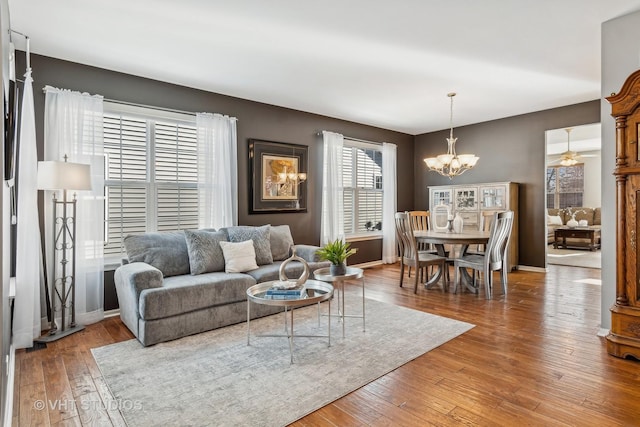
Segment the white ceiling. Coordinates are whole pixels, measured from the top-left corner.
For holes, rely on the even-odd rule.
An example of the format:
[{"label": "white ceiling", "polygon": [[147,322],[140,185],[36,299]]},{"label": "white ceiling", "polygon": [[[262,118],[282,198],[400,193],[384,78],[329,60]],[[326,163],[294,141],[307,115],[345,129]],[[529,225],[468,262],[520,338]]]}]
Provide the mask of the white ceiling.
[{"label": "white ceiling", "polygon": [[580,152],[601,151],[601,124],[599,123],[585,125],[572,127],[568,139],[567,128],[548,130],[545,134],[547,149],[547,155],[556,155],[561,154],[568,150],[569,144],[571,151]]},{"label": "white ceiling", "polygon": [[[31,37],[31,52],[224,94],[414,134],[443,129],[449,127],[449,99],[446,94],[455,90],[454,126],[461,126],[600,98],[600,23],[639,9],[640,0],[459,0],[455,1],[427,0],[329,0],[319,1],[281,0],[184,0],[112,0],[101,2],[81,0],[9,0],[11,27]],[[23,41],[14,37],[17,48],[25,49]]]}]

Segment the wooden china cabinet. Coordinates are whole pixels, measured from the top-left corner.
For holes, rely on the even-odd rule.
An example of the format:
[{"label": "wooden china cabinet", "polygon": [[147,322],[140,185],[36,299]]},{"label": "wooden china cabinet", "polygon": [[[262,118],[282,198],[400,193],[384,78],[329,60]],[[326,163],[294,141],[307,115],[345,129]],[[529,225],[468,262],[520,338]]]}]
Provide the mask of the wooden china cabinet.
[{"label": "wooden china cabinet", "polygon": [[614,174],[616,178],[616,207],[617,213],[616,248],[616,302],[611,308],[612,330],[607,337],[607,352],[618,357],[633,357],[640,360],[640,253],[638,249],[638,239],[640,232],[640,213],[637,208],[640,197],[640,152],[639,148],[640,126],[640,69],[629,76],[618,93],[606,98],[611,104],[612,114],[616,123],[616,162]]}]

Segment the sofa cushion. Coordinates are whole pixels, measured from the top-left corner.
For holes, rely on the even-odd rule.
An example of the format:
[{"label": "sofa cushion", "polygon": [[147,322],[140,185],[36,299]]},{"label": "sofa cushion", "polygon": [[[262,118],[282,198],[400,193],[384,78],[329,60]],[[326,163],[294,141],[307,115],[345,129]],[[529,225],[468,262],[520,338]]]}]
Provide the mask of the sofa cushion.
[{"label": "sofa cushion", "polygon": [[190,274],[190,269],[188,251],[184,233],[183,231],[172,231],[170,232],[152,232],[139,235],[129,235],[125,237],[124,244],[129,262],[144,262],[151,265],[161,271],[164,277],[187,274]]},{"label": "sofa cushion", "polygon": [[563,225],[562,218],[558,215],[553,216],[549,215],[548,215],[547,219],[547,223],[550,225]]},{"label": "sofa cushion", "polygon": [[256,261],[258,265],[272,264],[273,258],[271,253],[270,236],[270,225],[266,225],[258,227],[248,226],[237,226],[225,228],[228,235],[228,240],[231,242],[241,242],[249,240],[252,240],[254,244]]},{"label": "sofa cushion", "polygon": [[189,230],[184,230],[188,252],[191,275],[194,275],[211,272],[224,271],[225,267],[225,259],[220,244],[221,241],[227,241],[227,235],[223,232],[214,232],[202,230],[195,231]]},{"label": "sofa cushion", "polygon": [[224,255],[226,273],[240,273],[256,269],[257,267],[254,246],[254,242],[251,240],[247,240],[242,242],[230,242],[222,241],[219,243]]},{"label": "sofa cushion", "polygon": [[594,218],[593,225],[601,225],[601,208],[599,207],[594,209]]},{"label": "sofa cushion", "polygon": [[164,318],[205,308],[247,300],[246,290],[256,283],[253,278],[245,274],[233,273],[215,272],[202,274],[196,276],[184,275],[165,278],[162,287],[143,290],[140,295],[139,302],[139,312],[142,319],[148,320]]},{"label": "sofa cushion", "polygon": [[271,226],[270,231],[270,245],[273,261],[280,261],[289,257],[291,248],[294,244],[290,229],[288,225],[280,225],[278,226]]}]

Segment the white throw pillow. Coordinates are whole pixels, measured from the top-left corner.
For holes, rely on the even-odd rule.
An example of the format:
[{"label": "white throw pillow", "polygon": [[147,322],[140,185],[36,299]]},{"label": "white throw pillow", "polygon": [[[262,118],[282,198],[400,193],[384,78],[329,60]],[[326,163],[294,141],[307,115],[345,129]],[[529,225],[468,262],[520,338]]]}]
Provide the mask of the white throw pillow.
[{"label": "white throw pillow", "polygon": [[220,246],[222,249],[225,261],[225,273],[240,273],[256,269],[258,268],[253,241],[248,239],[247,241],[237,242],[230,242],[220,241]]},{"label": "white throw pillow", "polygon": [[551,225],[563,225],[561,217],[559,215],[553,216],[548,215],[548,224]]}]

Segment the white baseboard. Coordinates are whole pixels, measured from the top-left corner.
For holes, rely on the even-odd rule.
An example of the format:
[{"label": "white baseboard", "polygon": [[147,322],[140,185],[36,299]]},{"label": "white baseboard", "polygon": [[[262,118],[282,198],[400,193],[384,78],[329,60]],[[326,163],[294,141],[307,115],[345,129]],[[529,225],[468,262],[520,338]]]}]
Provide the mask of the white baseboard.
[{"label": "white baseboard", "polygon": [[522,265],[518,265],[518,270],[528,271],[533,272],[539,272],[543,273],[547,272],[547,269],[545,268],[529,266]]},{"label": "white baseboard", "polygon": [[610,330],[608,329],[600,328],[598,332],[597,331],[597,336],[601,337],[605,337],[609,334]]},{"label": "white baseboard", "polygon": [[5,400],[4,405],[5,405],[4,412],[5,416],[3,426],[12,426],[12,416],[14,393],[15,369],[15,347],[13,343],[11,343],[9,351],[7,365],[7,391]]},{"label": "white baseboard", "polygon": [[120,315],[120,310],[118,309],[114,309],[112,310],[108,310],[104,312],[104,318],[106,318],[115,317]]},{"label": "white baseboard", "polygon": [[372,261],[364,263],[359,264],[351,265],[351,267],[355,267],[364,269],[380,265],[383,265],[382,260],[378,260],[376,261]]}]

